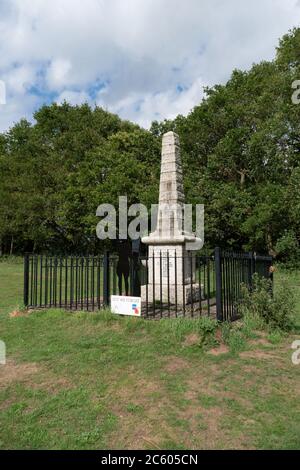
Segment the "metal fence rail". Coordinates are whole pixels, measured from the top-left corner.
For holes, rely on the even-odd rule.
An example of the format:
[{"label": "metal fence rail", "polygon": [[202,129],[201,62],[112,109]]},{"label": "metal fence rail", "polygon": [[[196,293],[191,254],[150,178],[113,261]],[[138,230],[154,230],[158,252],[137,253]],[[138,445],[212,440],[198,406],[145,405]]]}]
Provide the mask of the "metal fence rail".
[{"label": "metal fence rail", "polygon": [[24,266],[24,304],[30,308],[37,307],[37,308],[50,307],[93,310],[101,308],[109,302],[107,285],[109,281],[109,276],[108,259],[106,256],[98,257],[66,257],[25,255]]},{"label": "metal fence rail", "polygon": [[142,296],[142,315],[146,318],[158,318],[188,316],[212,316],[220,321],[233,320],[238,314],[242,284],[252,289],[252,277],[255,272],[264,277],[271,278],[270,267],[272,263],[272,257],[256,255],[252,253],[223,252],[217,247],[212,255],[197,255],[190,253],[185,257],[163,253],[147,257],[131,256],[127,265],[121,265],[118,256],[107,253],[101,256],[62,257],[56,256],[25,255],[24,264],[24,305],[28,308],[59,308],[92,311],[109,307],[111,295]]},{"label": "metal fence rail", "polygon": [[[111,295],[121,295],[142,296],[142,316],[149,318],[155,318],[202,315],[215,315],[215,267],[213,257],[203,255],[194,257],[194,269],[189,283],[181,283],[188,273],[182,273],[188,264],[190,257],[166,256],[139,258],[141,257],[130,257],[128,269],[118,265],[118,256],[106,253],[102,256],[74,257],[43,256],[26,254],[24,260],[24,305],[28,308],[60,308],[91,311],[102,309],[109,306]],[[189,289],[190,283],[192,292],[196,284],[198,288],[196,295],[185,298],[185,289]],[[160,276],[160,281],[154,279],[158,269]],[[153,279],[149,279],[149,269],[153,274]],[[162,272],[166,272],[166,277],[163,281]],[[155,290],[153,295],[153,286]]]},{"label": "metal fence rail", "polygon": [[251,252],[246,253],[227,251],[221,251],[220,248],[215,248],[216,279],[216,285],[217,297],[216,301],[217,309],[217,319],[221,321],[232,320],[239,316],[238,308],[242,298],[242,285],[246,286],[250,291],[253,286],[253,276],[256,272],[260,276],[273,281],[273,276],[271,268],[273,261],[272,256],[261,256]]},{"label": "metal fence rail", "polygon": [[[179,256],[160,253],[158,256],[153,256],[141,258],[140,282],[142,291],[143,305],[143,312],[146,317],[157,318],[188,316],[192,317],[205,315],[209,316],[211,315],[215,316],[215,301],[216,297],[215,286],[215,265],[213,256],[203,255],[192,255],[191,253],[186,256]],[[194,268],[191,260],[194,260]]]}]

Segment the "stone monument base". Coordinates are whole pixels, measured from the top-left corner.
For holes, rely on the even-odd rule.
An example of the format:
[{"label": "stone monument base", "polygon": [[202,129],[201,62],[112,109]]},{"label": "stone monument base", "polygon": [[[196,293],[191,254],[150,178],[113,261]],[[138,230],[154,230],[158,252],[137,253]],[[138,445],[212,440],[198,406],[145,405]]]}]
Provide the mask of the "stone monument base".
[{"label": "stone monument base", "polygon": [[[141,286],[141,293],[142,301],[145,302],[152,303],[153,301],[173,304],[175,305],[177,299],[177,305],[187,305],[200,300],[200,292],[204,290],[202,285],[200,290],[200,284],[195,283],[191,285],[181,285],[177,284],[177,286],[170,284],[169,289],[167,285],[163,285],[161,286],[156,284],[153,290],[153,284],[150,284]],[[148,294],[147,291],[147,286],[148,288]]]}]

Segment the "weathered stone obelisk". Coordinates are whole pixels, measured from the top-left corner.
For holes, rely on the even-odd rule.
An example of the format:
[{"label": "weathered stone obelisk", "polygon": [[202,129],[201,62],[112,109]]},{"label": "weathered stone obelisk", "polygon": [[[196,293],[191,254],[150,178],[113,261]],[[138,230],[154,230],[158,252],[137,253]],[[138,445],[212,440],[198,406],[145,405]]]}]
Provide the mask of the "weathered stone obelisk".
[{"label": "weathered stone obelisk", "polygon": [[183,178],[181,162],[179,139],[178,135],[173,132],[169,132],[163,135],[159,199],[156,230],[147,237],[142,238],[142,242],[148,245],[148,288],[142,285],[142,297],[144,301],[147,295],[148,301],[176,302],[179,304],[188,303],[199,298],[199,285],[195,283],[195,257],[193,252],[187,252],[186,244],[196,242],[195,234],[184,232],[184,199]]}]

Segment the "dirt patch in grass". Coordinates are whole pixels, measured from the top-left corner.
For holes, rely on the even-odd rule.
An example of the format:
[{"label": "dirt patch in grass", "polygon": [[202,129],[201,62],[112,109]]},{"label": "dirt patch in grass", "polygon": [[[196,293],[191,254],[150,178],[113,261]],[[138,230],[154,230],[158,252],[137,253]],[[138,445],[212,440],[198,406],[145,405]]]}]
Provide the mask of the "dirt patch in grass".
[{"label": "dirt patch in grass", "polygon": [[120,390],[115,392],[116,394],[116,400],[112,405],[112,409],[114,413],[122,417],[128,415],[127,407],[129,403],[141,409],[146,409],[151,407],[156,401],[155,397],[160,394],[160,386],[155,382],[151,380],[147,381],[138,379],[132,383],[121,386]]},{"label": "dirt patch in grass", "polygon": [[259,330],[253,330],[253,333],[259,337],[262,338],[266,338],[268,335],[269,334],[265,331]]},{"label": "dirt patch in grass", "polygon": [[161,441],[161,433],[164,426],[164,421],[162,417],[164,410],[167,405],[167,393],[163,393],[163,387],[161,383],[152,379],[147,379],[139,376],[139,374],[129,373],[127,382],[114,385],[115,390],[108,393],[114,393],[114,401],[110,408],[111,412],[118,417],[118,429],[111,434],[109,441],[109,448],[116,449],[151,449],[149,448],[160,449],[159,444]]},{"label": "dirt patch in grass", "polygon": [[204,371],[203,369],[197,370],[193,370],[190,375],[186,382],[187,389],[183,397],[191,402],[196,403],[199,409],[199,402],[198,400],[199,394],[204,393],[208,395],[212,392],[212,394],[215,388],[214,384],[219,372],[219,366],[214,364],[210,364]]},{"label": "dirt patch in grass", "polygon": [[244,359],[270,359],[268,360],[275,359],[279,359],[279,356],[272,353],[272,352],[260,350],[251,350],[249,351],[244,351],[239,353],[239,356]]},{"label": "dirt patch in grass", "polygon": [[[206,449],[218,448],[219,445],[217,436],[219,436],[221,432],[221,426],[222,418],[224,414],[224,410],[219,407],[212,407],[208,409],[203,409],[202,412],[206,426],[205,432],[203,432],[202,436],[202,443],[203,441],[202,447]],[[224,439],[224,433],[223,436]]]},{"label": "dirt patch in grass", "polygon": [[[139,377],[139,375],[132,372],[129,372],[125,383],[116,383],[107,391],[107,397],[112,394],[115,398],[113,403],[111,405],[111,409],[113,413],[120,417],[124,417],[130,415],[127,409],[129,403],[142,409],[153,403],[153,397],[160,393],[161,385],[157,382],[150,379],[149,380]],[[94,399],[98,402],[98,397]]]},{"label": "dirt patch in grass", "polygon": [[157,422],[155,426],[148,418],[145,420],[138,420],[136,416],[128,415],[126,416],[119,417],[118,422],[118,431],[112,433],[109,440],[109,448],[116,450],[124,449],[131,450],[155,449],[160,449],[160,437],[157,435],[159,427]]},{"label": "dirt patch in grass", "polygon": [[23,311],[15,310],[9,313],[9,315],[10,318],[15,318],[27,316],[29,315],[29,312],[27,311]]},{"label": "dirt patch in grass", "polygon": [[194,333],[187,335],[183,343],[183,346],[187,347],[197,345],[200,343],[200,338],[198,334]]},{"label": "dirt patch in grass", "polygon": [[74,386],[67,378],[63,377],[58,377],[51,373],[46,373],[45,371],[39,378],[40,380],[35,382],[31,384],[32,388],[36,389],[40,389],[53,393],[57,392],[62,389],[69,389],[74,387]]},{"label": "dirt patch in grass", "polygon": [[[243,351],[239,353],[240,358],[248,359],[264,359],[272,361],[273,365],[275,365],[281,368],[285,364],[287,360],[287,356],[292,352],[291,345],[291,340],[289,336],[286,340],[275,346],[270,343],[269,341],[265,342],[265,340],[261,341],[258,343],[254,340],[249,342],[251,349],[246,351]],[[289,363],[291,358],[288,358]]]},{"label": "dirt patch in grass", "polygon": [[166,372],[173,373],[181,371],[190,367],[189,362],[179,357],[175,356],[172,356],[168,358],[168,361],[164,369],[165,369]]},{"label": "dirt patch in grass", "polygon": [[39,371],[37,364],[33,363],[17,363],[13,360],[8,360],[5,365],[0,366],[0,388],[4,388],[14,382],[23,382],[28,380]]},{"label": "dirt patch in grass", "polygon": [[[206,409],[196,403],[180,412],[180,417],[189,423],[188,429],[182,435],[184,442],[188,443],[188,448],[197,448],[197,442],[199,447],[203,449],[207,449],[218,448],[217,436],[220,435],[221,429],[221,421],[224,414],[224,410],[217,406]],[[201,442],[200,447],[199,442]]]},{"label": "dirt patch in grass", "polygon": [[17,363],[14,359],[9,359],[5,365],[0,366],[0,389],[5,388],[15,383],[22,383],[29,384],[31,389],[40,389],[51,392],[51,393],[63,388],[70,388],[73,386],[69,380],[63,377],[58,377],[53,373],[39,366],[35,363]]},{"label": "dirt patch in grass", "polygon": [[[234,372],[236,361],[228,359],[227,364],[210,364],[205,367],[193,368],[187,382],[186,380],[187,389],[184,396],[188,402],[188,406],[180,409],[180,417],[189,423],[188,431],[183,434],[184,441],[190,448],[213,449],[223,448],[226,449],[248,449],[252,447],[251,437],[248,437],[238,432],[232,433],[230,429],[227,429],[224,423],[229,422],[233,413],[236,413],[239,408],[246,410],[251,410],[253,406],[251,400],[242,396],[239,392],[239,387],[231,383],[231,370],[234,377],[236,376],[236,372]],[[251,383],[256,380],[256,375],[247,378]],[[229,368],[229,373],[224,376],[224,368]],[[232,389],[228,389],[228,385],[232,385]]]},{"label": "dirt patch in grass", "polygon": [[260,338],[256,339],[253,339],[249,341],[249,344],[255,346],[261,345],[264,346],[270,346],[270,342],[265,338]]},{"label": "dirt patch in grass", "polygon": [[187,421],[188,425],[187,429],[177,436],[177,440],[180,438],[188,448],[195,449],[199,448],[202,449],[246,449],[251,447],[251,445],[247,438],[242,434],[240,435],[237,434],[233,436],[232,433],[224,428],[224,420],[230,416],[230,412],[225,404],[215,405],[207,407],[200,406],[198,401],[194,400],[187,408],[181,411],[179,416],[183,419]]},{"label": "dirt patch in grass", "polygon": [[229,348],[224,344],[221,344],[219,347],[215,348],[212,349],[208,351],[208,354],[210,354],[214,356],[219,356],[223,354],[227,354],[229,352]]},{"label": "dirt patch in grass", "polygon": [[[169,394],[162,379],[142,378],[137,374],[132,373],[129,382],[115,389],[116,395],[111,410],[118,418],[118,429],[109,437],[109,447],[116,449],[157,449],[164,448],[165,442],[171,442],[193,449],[200,448],[218,448],[218,433],[222,433],[222,418],[227,409],[215,405],[207,409],[201,406],[198,399],[199,392],[213,393],[215,377],[220,373],[219,366],[210,363],[206,371],[200,366],[200,370],[191,367],[190,363],[180,357],[168,357],[168,361],[164,370],[175,375],[185,369],[188,380],[184,381],[188,391]],[[237,446],[243,448],[235,439],[234,446],[228,437],[225,446],[230,447]]]}]

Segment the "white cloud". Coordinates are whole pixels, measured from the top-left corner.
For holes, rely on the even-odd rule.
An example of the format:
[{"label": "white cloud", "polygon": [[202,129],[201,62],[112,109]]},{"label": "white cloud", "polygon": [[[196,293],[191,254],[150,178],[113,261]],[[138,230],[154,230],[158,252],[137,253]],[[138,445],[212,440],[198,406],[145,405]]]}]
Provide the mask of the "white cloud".
[{"label": "white cloud", "polygon": [[59,96],[56,100],[56,102],[60,104],[65,101],[73,105],[78,105],[82,103],[89,102],[90,100],[89,94],[83,91],[81,93],[80,91],[64,90]]},{"label": "white cloud", "polygon": [[18,122],[22,117],[28,115],[28,110],[33,110],[37,108],[38,104],[38,100],[36,97],[24,95],[21,99],[10,99],[8,96],[5,105],[0,105],[0,130],[7,130],[11,126]]},{"label": "white cloud", "polygon": [[59,89],[67,84],[70,80],[71,76],[72,65],[69,59],[55,58],[51,63],[47,71],[47,82],[50,89]]},{"label": "white cloud", "polygon": [[[24,115],[28,117],[46,96],[68,97],[74,103],[88,100],[92,103],[97,101],[109,109],[120,112],[122,117],[129,118],[147,126],[152,120],[173,117],[178,113],[187,113],[202,97],[202,86],[225,81],[229,76],[233,68],[249,68],[253,62],[272,58],[279,37],[293,26],[299,24],[300,9],[298,0],[254,0],[247,2],[236,0],[109,0],[54,0],[0,0],[0,79],[5,80],[10,91],[6,110],[0,107],[0,129],[5,129],[16,119]],[[98,88],[100,83],[105,81],[106,87],[99,92]],[[31,97],[32,89],[38,90],[38,96]],[[184,89],[180,92],[176,92],[178,85]]]},{"label": "white cloud", "polygon": [[[136,120],[143,126],[147,128],[152,120],[162,120],[166,118],[173,119],[179,114],[187,114],[192,108],[196,104],[200,102],[203,96],[203,87],[204,85],[201,79],[196,79],[194,83],[189,87],[179,91],[175,88],[167,91],[153,94],[152,93],[142,94],[132,93],[111,106],[111,110],[121,115],[126,115],[129,119]],[[101,105],[104,102],[100,100],[97,102]]]},{"label": "white cloud", "polygon": [[32,86],[36,79],[36,73],[34,67],[27,64],[22,65],[14,67],[6,73],[2,75],[3,79],[5,82],[9,93],[12,98],[18,95],[22,95],[26,93],[26,90]]}]

